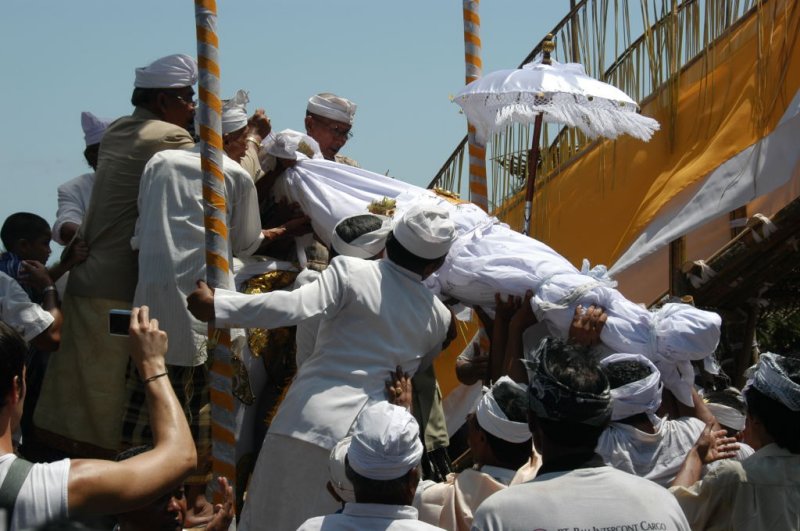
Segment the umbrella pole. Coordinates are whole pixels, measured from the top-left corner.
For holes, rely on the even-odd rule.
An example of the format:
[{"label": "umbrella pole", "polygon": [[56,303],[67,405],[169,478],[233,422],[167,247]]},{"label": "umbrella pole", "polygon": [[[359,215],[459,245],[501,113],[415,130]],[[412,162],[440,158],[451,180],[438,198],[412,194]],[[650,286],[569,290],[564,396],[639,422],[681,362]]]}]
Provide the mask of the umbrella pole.
[{"label": "umbrella pole", "polygon": [[542,124],[542,114],[540,113],[535,117],[532,145],[528,153],[527,164],[527,178],[525,199],[523,235],[530,235],[531,229],[531,223],[532,201],[535,191],[535,183],[540,151],[539,147]]},{"label": "umbrella pole", "polygon": [[[542,124],[542,114],[541,112],[535,117],[533,136],[531,148],[528,153],[527,168],[527,178],[525,200],[524,218],[523,235],[530,235],[531,229],[531,221],[532,201],[535,191],[535,182],[537,171],[540,152],[540,139]],[[551,54],[555,47],[553,40],[554,37],[552,33],[548,33],[545,37],[542,46],[542,54],[543,52],[542,64],[551,65]]]}]

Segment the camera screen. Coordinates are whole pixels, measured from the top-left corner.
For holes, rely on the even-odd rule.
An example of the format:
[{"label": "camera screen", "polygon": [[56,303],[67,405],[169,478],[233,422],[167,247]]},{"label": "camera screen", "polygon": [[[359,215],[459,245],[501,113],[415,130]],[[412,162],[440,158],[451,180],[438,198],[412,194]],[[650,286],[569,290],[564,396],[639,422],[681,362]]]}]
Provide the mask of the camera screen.
[{"label": "camera screen", "polygon": [[109,334],[113,335],[124,336],[129,335],[129,330],[131,311],[129,310],[115,310],[113,309],[109,311]]}]

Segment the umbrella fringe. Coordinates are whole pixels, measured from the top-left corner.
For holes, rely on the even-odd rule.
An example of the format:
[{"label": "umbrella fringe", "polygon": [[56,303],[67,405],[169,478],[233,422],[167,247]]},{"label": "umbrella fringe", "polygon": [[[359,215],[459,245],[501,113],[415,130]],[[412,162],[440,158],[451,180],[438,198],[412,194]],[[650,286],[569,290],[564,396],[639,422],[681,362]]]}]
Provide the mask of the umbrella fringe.
[{"label": "umbrella fringe", "polygon": [[634,112],[621,112],[615,109],[604,108],[600,106],[590,107],[576,103],[561,102],[543,105],[534,105],[522,103],[506,105],[497,109],[494,122],[484,129],[490,132],[501,130],[514,123],[532,124],[538,114],[543,113],[545,121],[562,123],[579,129],[590,138],[604,137],[613,139],[622,134],[626,134],[647,142],[660,127],[659,123],[653,119]]}]

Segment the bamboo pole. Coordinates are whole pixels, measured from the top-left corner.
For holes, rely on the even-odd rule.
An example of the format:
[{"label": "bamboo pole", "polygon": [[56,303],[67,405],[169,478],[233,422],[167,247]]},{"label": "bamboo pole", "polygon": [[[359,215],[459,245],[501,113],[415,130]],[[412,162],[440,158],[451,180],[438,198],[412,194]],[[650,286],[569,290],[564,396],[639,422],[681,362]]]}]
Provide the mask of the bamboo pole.
[{"label": "bamboo pole", "polygon": [[[480,29],[479,0],[463,0],[464,37],[466,72],[466,84],[481,78],[482,72]],[[479,206],[484,210],[488,211],[486,160],[486,148],[475,141],[475,127],[468,123],[469,180],[470,201]]]},{"label": "bamboo pole", "polygon": [[[229,274],[228,251],[228,230],[226,222],[226,203],[223,168],[223,154],[221,129],[220,70],[218,58],[218,39],[216,30],[217,10],[215,0],[195,0],[195,7],[199,76],[199,107],[197,115],[201,141],[201,164],[203,176],[204,217],[206,253],[206,279],[210,287],[219,287],[225,285]],[[212,454],[212,472],[215,477],[225,476],[231,485],[235,485],[235,432],[230,333],[226,330],[216,329],[209,323],[208,355],[212,357],[210,381]],[[214,503],[222,502],[222,493],[218,491],[214,481]]]}]

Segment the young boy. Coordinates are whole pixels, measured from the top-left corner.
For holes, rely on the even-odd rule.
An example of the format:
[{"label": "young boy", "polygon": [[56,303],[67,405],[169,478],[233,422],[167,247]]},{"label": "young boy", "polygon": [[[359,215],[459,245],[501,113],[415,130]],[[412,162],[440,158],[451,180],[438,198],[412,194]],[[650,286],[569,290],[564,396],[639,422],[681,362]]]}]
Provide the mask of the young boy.
[{"label": "young boy", "polygon": [[58,349],[62,317],[60,312],[58,296],[54,282],[75,265],[85,260],[88,254],[88,248],[84,242],[78,241],[71,242],[64,251],[60,262],[48,270],[45,266],[51,253],[50,245],[51,229],[46,220],[32,213],[19,212],[8,217],[0,229],[0,238],[6,251],[0,255],[0,271],[17,281],[28,295],[31,301],[38,304],[55,319],[44,335],[52,341],[32,341],[26,361],[27,372],[26,381],[28,390],[21,422],[21,427],[26,451],[31,448],[32,438],[32,419],[49,357],[49,352]]},{"label": "young boy", "polygon": [[51,228],[45,219],[35,214],[23,212],[18,212],[7,217],[0,231],[0,238],[6,251],[0,255],[0,270],[15,279],[22,285],[33,301],[43,304],[46,294],[55,290],[54,284],[61,276],[78,263],[85,261],[88,255],[88,247],[81,239],[69,243],[65,249],[61,261],[48,270],[42,271],[50,255]]}]

